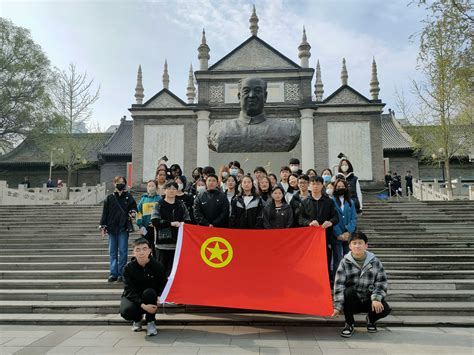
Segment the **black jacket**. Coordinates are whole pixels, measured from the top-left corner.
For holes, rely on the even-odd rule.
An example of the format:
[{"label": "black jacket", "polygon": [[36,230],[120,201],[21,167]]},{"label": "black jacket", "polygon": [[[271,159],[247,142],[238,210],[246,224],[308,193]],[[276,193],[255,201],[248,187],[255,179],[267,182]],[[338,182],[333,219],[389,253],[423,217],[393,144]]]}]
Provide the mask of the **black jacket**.
[{"label": "black jacket", "polygon": [[207,226],[211,224],[215,227],[220,227],[224,228],[228,226],[229,208],[229,203],[226,194],[218,190],[207,190],[197,195],[194,201],[194,216],[195,220],[198,225]]},{"label": "black jacket", "polygon": [[[300,226],[308,226],[312,220],[316,220],[321,225],[326,221],[330,221],[334,226],[339,221],[335,205],[332,199],[323,193],[319,200],[316,200],[311,196],[301,202],[299,210],[299,222]],[[326,229],[326,238],[329,242],[332,235],[332,227]]]},{"label": "black jacket", "polygon": [[125,297],[140,307],[141,302],[141,296],[144,290],[148,288],[153,288],[156,292],[160,296],[167,282],[167,277],[163,266],[152,258],[150,258],[149,262],[143,267],[139,265],[135,257],[132,257],[131,261],[125,266],[123,274],[124,284],[124,290],[121,297]]},{"label": "black jacket", "polygon": [[292,197],[289,203],[287,198],[288,192],[285,197],[286,201],[290,206],[293,212],[293,223],[292,227],[298,227],[299,225],[299,216],[298,218],[299,212],[299,208],[301,203],[301,199],[299,197],[298,192],[292,192]]},{"label": "black jacket", "polygon": [[128,213],[137,210],[137,205],[132,195],[129,192],[125,191],[120,195],[116,192],[115,192],[107,196],[104,202],[102,215],[100,225],[106,228],[108,232],[114,235],[127,230],[127,226],[129,217]]},{"label": "black jacket", "polygon": [[[158,230],[162,228],[171,228],[172,242],[168,241],[163,244],[176,244],[179,227],[171,227],[171,222],[181,222],[190,223],[191,221],[189,213],[187,208],[183,201],[176,199],[175,203],[171,204],[165,201],[165,199],[161,199],[156,205],[151,217],[151,221],[153,225]],[[160,244],[160,242],[157,235],[157,244]]]},{"label": "black jacket", "polygon": [[263,210],[263,225],[265,229],[280,229],[293,227],[293,211],[291,207],[286,203],[284,203],[279,211],[277,211],[273,202],[268,202],[265,206]]},{"label": "black jacket", "polygon": [[259,196],[254,196],[247,206],[245,206],[244,199],[242,196],[236,196],[232,199],[231,206],[231,213],[229,221],[229,227],[237,229],[259,229],[263,228],[263,208],[265,203],[263,201]]},{"label": "black jacket", "polygon": [[182,194],[184,195],[178,196],[177,194],[176,199],[177,200],[179,200],[183,202],[187,208],[190,216],[191,223],[194,224],[195,224],[195,222],[193,212],[194,197],[191,195],[187,193]]}]

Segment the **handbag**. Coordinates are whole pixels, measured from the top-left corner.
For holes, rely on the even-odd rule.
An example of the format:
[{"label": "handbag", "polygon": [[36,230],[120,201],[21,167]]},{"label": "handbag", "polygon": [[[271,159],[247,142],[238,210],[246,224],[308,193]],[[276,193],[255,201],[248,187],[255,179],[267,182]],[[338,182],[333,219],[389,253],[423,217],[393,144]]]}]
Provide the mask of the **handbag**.
[{"label": "handbag", "polygon": [[167,227],[163,228],[158,228],[157,231],[157,244],[172,244],[176,243],[172,235],[171,227]]},{"label": "handbag", "polygon": [[125,211],[118,200],[115,194],[114,193],[114,197],[116,202],[118,206],[121,210],[123,213],[127,214],[128,218],[127,219],[127,232],[130,233],[135,232],[135,227],[131,217]]}]

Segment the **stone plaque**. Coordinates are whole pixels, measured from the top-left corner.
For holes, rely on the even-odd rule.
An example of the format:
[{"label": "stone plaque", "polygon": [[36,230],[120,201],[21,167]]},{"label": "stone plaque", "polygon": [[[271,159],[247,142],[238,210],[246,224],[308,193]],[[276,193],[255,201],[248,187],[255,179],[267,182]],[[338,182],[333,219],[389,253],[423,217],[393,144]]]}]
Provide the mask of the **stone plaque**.
[{"label": "stone plaque", "polygon": [[144,125],[144,140],[143,144],[144,148],[143,159],[143,182],[150,180],[155,178],[155,171],[157,167],[159,159],[164,156],[167,156],[168,160],[168,166],[171,164],[179,164],[183,170],[184,156],[184,125]]},{"label": "stone plaque", "polygon": [[[328,122],[328,155],[329,166],[332,170],[339,162],[338,153],[344,153],[351,162],[354,168],[354,174],[361,180],[373,180],[372,165],[371,141],[370,122]],[[338,172],[333,170],[333,174]]]}]

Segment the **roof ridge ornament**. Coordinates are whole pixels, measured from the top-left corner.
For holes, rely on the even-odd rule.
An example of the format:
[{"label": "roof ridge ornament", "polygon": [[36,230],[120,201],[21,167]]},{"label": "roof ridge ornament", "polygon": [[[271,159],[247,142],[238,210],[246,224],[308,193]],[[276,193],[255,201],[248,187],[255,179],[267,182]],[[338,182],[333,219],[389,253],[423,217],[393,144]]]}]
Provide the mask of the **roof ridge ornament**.
[{"label": "roof ridge ornament", "polygon": [[200,62],[200,70],[208,70],[208,62],[210,58],[209,51],[210,53],[210,49],[207,43],[207,42],[205,34],[205,29],[203,28],[202,34],[202,38],[200,46],[198,48],[198,58]]},{"label": "roof ridge ornament", "polygon": [[321,70],[320,66],[319,59],[317,61],[316,72],[316,76],[315,89],[314,93],[315,93],[316,102],[321,102],[323,97],[324,92],[321,74]]},{"label": "roof ridge ornament", "polygon": [[170,82],[169,78],[168,69],[167,61],[165,58],[164,69],[164,70],[162,78],[163,84],[163,88],[169,90],[169,82]]},{"label": "roof ridge ornament", "polygon": [[250,24],[249,28],[252,36],[257,36],[259,27],[258,25],[259,19],[257,16],[256,11],[255,5],[253,5],[252,15],[251,16],[249,20]]},{"label": "roof ridge ornament", "polygon": [[141,66],[140,64],[138,69],[137,76],[137,82],[136,86],[135,91],[136,104],[142,104],[143,102],[144,94],[144,90],[142,82],[142,71]]},{"label": "roof ridge ornament", "polygon": [[190,66],[188,80],[187,92],[186,95],[188,100],[188,104],[193,104],[194,102],[196,90],[194,84],[194,77],[192,63]]},{"label": "roof ridge ornament", "polygon": [[373,101],[374,100],[379,100],[379,94],[380,90],[379,83],[377,75],[377,67],[376,62],[374,57],[373,56],[372,68],[371,79],[369,84],[370,86],[370,93]]},{"label": "roof ridge ornament", "polygon": [[346,61],[344,57],[342,60],[341,81],[341,84],[344,85],[348,85],[348,74],[346,66]]},{"label": "roof ridge ornament", "polygon": [[298,56],[300,59],[300,63],[301,67],[306,68],[310,67],[309,66],[309,59],[311,56],[310,50],[311,48],[310,44],[307,41],[306,31],[304,25],[303,28],[302,42],[298,47]]}]

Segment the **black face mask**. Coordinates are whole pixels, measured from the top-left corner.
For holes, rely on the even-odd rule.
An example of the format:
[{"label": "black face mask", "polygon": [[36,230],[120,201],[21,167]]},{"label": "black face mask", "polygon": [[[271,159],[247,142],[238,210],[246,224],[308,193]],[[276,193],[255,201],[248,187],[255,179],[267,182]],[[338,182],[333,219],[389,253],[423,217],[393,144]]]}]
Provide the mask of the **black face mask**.
[{"label": "black face mask", "polygon": [[115,185],[117,189],[117,190],[122,191],[125,189],[125,184],[117,184]]},{"label": "black face mask", "polygon": [[343,196],[345,193],[346,189],[344,188],[338,188],[340,189],[336,189],[334,193],[339,196]]}]

